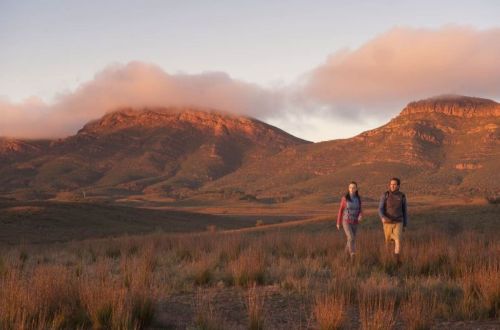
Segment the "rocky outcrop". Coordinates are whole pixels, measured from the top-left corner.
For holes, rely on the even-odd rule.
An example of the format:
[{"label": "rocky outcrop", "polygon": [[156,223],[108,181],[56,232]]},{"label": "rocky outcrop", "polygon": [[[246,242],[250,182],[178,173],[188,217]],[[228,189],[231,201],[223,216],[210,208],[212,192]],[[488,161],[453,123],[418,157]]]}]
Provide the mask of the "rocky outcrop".
[{"label": "rocky outcrop", "polygon": [[455,168],[459,170],[472,170],[479,169],[483,167],[481,164],[473,163],[459,163],[455,165]]},{"label": "rocky outcrop", "polygon": [[476,117],[500,117],[500,104],[494,101],[487,99],[454,95],[445,95],[409,103],[403,110],[401,113],[402,116],[425,113],[441,113],[447,115],[467,118]]},{"label": "rocky outcrop", "polygon": [[273,126],[267,124],[255,119],[218,112],[210,109],[204,110],[185,108],[158,108],[156,109],[145,109],[141,110],[127,109],[123,109],[107,114],[100,119],[91,122],[86,125],[77,133],[81,135],[90,134],[106,134],[130,128],[138,128],[143,129],[165,127],[171,129],[195,129],[219,136],[229,136],[233,134],[244,135],[256,142],[263,139],[286,144],[299,144],[309,142],[293,136]]},{"label": "rocky outcrop", "polygon": [[5,161],[9,163],[15,162],[17,160],[21,160],[38,155],[43,154],[47,149],[50,143],[50,140],[25,140],[9,138],[0,138],[0,163]]},{"label": "rocky outcrop", "polygon": [[39,151],[40,148],[37,146],[21,140],[6,138],[0,138],[0,154],[8,154],[6,153],[12,154],[30,152],[34,152]]}]

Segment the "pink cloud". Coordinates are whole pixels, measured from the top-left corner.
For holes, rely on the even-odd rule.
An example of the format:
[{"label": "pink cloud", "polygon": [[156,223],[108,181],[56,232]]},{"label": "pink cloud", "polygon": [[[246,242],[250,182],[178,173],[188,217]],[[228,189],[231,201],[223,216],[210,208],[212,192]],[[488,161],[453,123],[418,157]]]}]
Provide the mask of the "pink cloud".
[{"label": "pink cloud", "polygon": [[59,95],[54,104],[48,105],[41,102],[27,101],[21,104],[13,104],[6,101],[0,101],[0,110],[2,117],[0,124],[0,136],[40,138],[41,137],[59,137],[73,134],[87,122],[100,117],[107,112],[123,107],[143,108],[149,107],[185,106],[212,108],[237,114],[253,116],[263,116],[279,109],[280,98],[278,94],[255,85],[235,80],[225,73],[211,72],[194,75],[177,74],[170,75],[157,66],[139,62],[132,62],[125,65],[111,65],[96,75],[93,80],[83,84],[73,92]]},{"label": "pink cloud", "polygon": [[343,50],[330,55],[325,63],[310,72],[306,77],[304,93],[306,97],[324,104],[330,104],[334,108],[360,108],[378,110],[388,105],[403,105],[410,101],[435,95],[452,93],[488,97],[500,97],[500,29],[479,30],[469,27],[447,26],[439,29],[394,28],[354,50]]},{"label": "pink cloud", "polygon": [[0,121],[0,137],[8,136],[11,137],[29,137],[42,135],[46,133],[49,128],[41,123],[45,123],[45,118],[49,113],[47,105],[40,99],[33,97],[15,105],[7,100],[0,99],[0,112],[1,116]]},{"label": "pink cloud", "polygon": [[460,94],[498,99],[500,95],[500,29],[479,30],[469,27],[448,26],[436,29],[395,28],[369,41],[357,49],[339,51],[329,56],[325,62],[297,80],[296,84],[278,89],[269,89],[233,79],[225,73],[211,72],[193,75],[167,73],[157,66],[140,62],[109,66],[72,92],[59,95],[53,104],[46,104],[35,98],[17,105],[0,99],[0,136],[25,137],[61,137],[73,134],[86,123],[120,107],[142,108],[146,107],[191,106],[216,109],[266,120],[273,119],[282,123],[284,128],[291,125],[290,118],[305,116],[312,122],[322,121],[335,123],[339,117],[356,117],[361,113],[385,120],[411,101],[441,94]]}]

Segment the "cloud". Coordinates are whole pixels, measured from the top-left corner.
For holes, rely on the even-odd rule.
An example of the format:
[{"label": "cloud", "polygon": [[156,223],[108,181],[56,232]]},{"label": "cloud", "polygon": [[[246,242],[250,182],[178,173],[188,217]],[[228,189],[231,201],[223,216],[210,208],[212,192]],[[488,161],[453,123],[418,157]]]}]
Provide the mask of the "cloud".
[{"label": "cloud", "polygon": [[394,28],[376,37],[355,50],[341,50],[328,57],[326,62],[305,75],[303,98],[328,108],[341,116],[355,116],[361,113],[386,115],[410,101],[442,94],[459,94],[494,98],[500,96],[500,29],[478,30],[470,27],[456,26],[446,26],[438,29]]},{"label": "cloud", "polygon": [[[267,88],[233,79],[228,74],[220,72],[207,72],[193,75],[183,74],[169,74],[156,65],[139,62],[109,66],[72,92],[59,95],[54,103],[46,104],[35,97],[17,105],[0,99],[0,136],[40,138],[45,137],[62,137],[73,134],[87,122],[100,117],[107,112],[122,107],[142,108],[146,107],[191,106],[218,109],[240,115],[245,115],[280,124],[282,128],[304,138],[317,140],[352,135],[381,123],[399,111],[408,102],[441,94],[459,94],[498,99],[500,95],[500,28],[484,30],[461,26],[446,26],[438,29],[394,28],[370,40],[355,50],[344,49],[330,55],[325,62],[297,79],[294,84],[272,88]],[[333,132],[321,139],[315,132]],[[312,126],[320,122],[324,125],[316,131]],[[342,133],[347,130],[353,134]],[[342,124],[345,129],[338,129]]]},{"label": "cloud", "polygon": [[125,65],[111,65],[96,75],[93,80],[85,83],[78,88],[74,92],[58,95],[55,102],[49,105],[37,99],[28,100],[20,104],[15,104],[0,100],[0,110],[2,117],[0,124],[0,136],[39,138],[44,137],[60,137],[73,134],[87,122],[117,108],[124,107],[142,108],[146,107],[191,106],[217,109],[237,114],[257,117],[271,114],[281,109],[279,93],[264,89],[256,85],[232,79],[229,75],[219,72],[210,72],[194,75],[180,74],[170,75],[157,66],[140,62],[132,62]]},{"label": "cloud", "polygon": [[48,107],[40,98],[32,97],[21,103],[15,104],[9,102],[8,100],[0,99],[0,137],[8,136],[9,137],[23,137],[42,136],[50,131],[51,127],[46,126],[46,117],[51,115]]}]

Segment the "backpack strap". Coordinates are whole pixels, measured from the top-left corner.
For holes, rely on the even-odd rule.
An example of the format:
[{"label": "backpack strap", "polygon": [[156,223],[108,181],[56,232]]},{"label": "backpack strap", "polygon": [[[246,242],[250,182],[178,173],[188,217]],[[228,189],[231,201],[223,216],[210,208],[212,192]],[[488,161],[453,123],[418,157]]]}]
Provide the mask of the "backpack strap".
[{"label": "backpack strap", "polygon": [[384,214],[385,214],[387,207],[387,200],[389,196],[389,191],[386,191],[384,194]]}]

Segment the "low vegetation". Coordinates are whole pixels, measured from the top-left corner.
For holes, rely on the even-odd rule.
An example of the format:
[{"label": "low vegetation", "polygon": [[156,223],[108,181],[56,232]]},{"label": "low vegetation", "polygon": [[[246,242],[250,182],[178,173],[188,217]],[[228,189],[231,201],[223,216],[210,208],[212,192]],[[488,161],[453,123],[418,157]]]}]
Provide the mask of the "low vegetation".
[{"label": "low vegetation", "polygon": [[[70,328],[139,329],[151,327],[217,329],[309,328],[334,329],[345,327],[368,329],[426,329],[438,322],[457,321],[500,320],[500,241],[497,230],[477,230],[467,225],[470,221],[449,210],[449,216],[443,215],[441,221],[457,224],[434,226],[422,215],[405,234],[402,265],[398,266],[384,248],[381,230],[373,218],[359,230],[357,258],[352,262],[343,254],[344,236],[335,229],[331,221],[302,227],[280,227],[264,226],[256,230],[226,233],[213,230],[195,234],[153,234],[35,246],[22,245],[3,249],[0,255],[0,329],[66,329]],[[488,206],[492,214],[496,212],[495,206]]]}]

